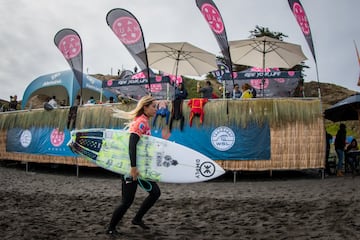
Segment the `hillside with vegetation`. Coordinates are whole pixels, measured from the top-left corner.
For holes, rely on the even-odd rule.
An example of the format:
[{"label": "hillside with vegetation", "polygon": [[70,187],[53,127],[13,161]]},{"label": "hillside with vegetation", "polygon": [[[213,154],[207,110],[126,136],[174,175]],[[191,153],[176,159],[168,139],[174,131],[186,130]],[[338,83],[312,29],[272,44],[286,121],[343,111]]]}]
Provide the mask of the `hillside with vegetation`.
[{"label": "hillside with vegetation", "polygon": [[[356,91],[350,90],[346,88],[334,84],[326,83],[320,83],[321,97],[322,103],[322,107],[324,110],[328,108],[332,105],[356,93]],[[352,136],[356,138],[360,138],[360,126],[359,121],[347,121],[343,123],[345,123],[347,127],[347,135]],[[319,84],[316,82],[308,82],[310,83],[305,83],[304,88],[305,92],[305,96],[310,97],[318,97],[318,88]],[[325,120],[325,125],[327,130],[331,135],[335,136],[340,124],[339,122],[335,123],[329,120]]]}]

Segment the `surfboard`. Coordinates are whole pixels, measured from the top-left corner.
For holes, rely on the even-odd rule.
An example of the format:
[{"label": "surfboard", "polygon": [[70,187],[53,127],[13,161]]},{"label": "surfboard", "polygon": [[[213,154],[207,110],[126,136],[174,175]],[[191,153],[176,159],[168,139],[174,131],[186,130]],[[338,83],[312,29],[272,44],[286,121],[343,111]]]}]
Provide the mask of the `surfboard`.
[{"label": "surfboard", "polygon": [[[225,173],[224,169],[211,159],[199,152],[180,144],[156,137],[143,135],[137,145],[137,167],[139,171],[141,179],[171,183],[190,183],[207,181],[216,178]],[[129,175],[130,171],[130,162],[128,150],[130,132],[124,130],[95,128],[96,129],[87,129],[71,131],[71,139],[68,144],[72,151],[99,166],[110,171],[124,175]]]}]

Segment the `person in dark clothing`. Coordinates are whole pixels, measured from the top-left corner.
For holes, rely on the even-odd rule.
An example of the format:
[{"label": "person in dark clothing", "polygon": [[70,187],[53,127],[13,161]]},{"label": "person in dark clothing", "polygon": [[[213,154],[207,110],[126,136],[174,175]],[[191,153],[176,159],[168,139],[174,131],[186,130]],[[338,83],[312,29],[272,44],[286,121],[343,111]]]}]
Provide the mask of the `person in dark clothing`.
[{"label": "person in dark clothing", "polygon": [[330,174],[329,157],[330,153],[330,149],[331,145],[332,135],[330,134],[326,131],[326,147],[325,164],[325,169],[327,174]]},{"label": "person in dark clothing", "polygon": [[210,81],[208,79],[206,82],[206,86],[202,87],[201,88],[199,81],[197,84],[197,92],[202,94],[202,98],[212,99],[213,97],[213,88]]},{"label": "person in dark clothing", "polygon": [[337,176],[344,176],[343,172],[343,168],[344,152],[346,144],[346,128],[345,124],[341,123],[335,139],[334,146],[335,144],[335,150],[337,154],[338,159],[337,172]]},{"label": "person in dark clothing", "polygon": [[184,117],[182,112],[183,104],[183,100],[187,98],[188,94],[187,91],[184,86],[181,82],[175,90],[175,98],[172,103],[173,106],[172,107],[171,115],[169,128],[171,132],[171,130],[173,125],[173,121],[176,120],[180,120],[180,130],[183,130],[184,122]]},{"label": "person in dark clothing", "polygon": [[15,96],[10,96],[9,109],[9,111],[16,111],[17,109],[18,102],[17,99],[17,95],[13,95]]},{"label": "person in dark clothing", "polygon": [[242,92],[240,89],[239,84],[235,83],[233,89],[232,93],[232,97],[233,99],[237,99],[241,98]]},{"label": "person in dark clothing", "polygon": [[182,99],[182,100],[187,98],[188,94],[188,93],[183,84],[184,83],[179,83],[179,84],[175,89],[175,99]]},{"label": "person in dark clothing", "polygon": [[[116,228],[117,225],[133,202],[140,179],[136,161],[137,157],[137,153],[136,146],[142,135],[151,135],[150,131],[149,118],[155,116],[156,112],[156,108],[155,99],[150,96],[144,96],[139,101],[135,109],[129,112],[125,112],[117,109],[114,117],[131,120],[133,121],[129,125],[129,130],[130,134],[129,141],[129,153],[131,168],[129,175],[124,177],[122,180],[122,202],[114,211],[108,228],[107,233],[111,235],[118,235],[119,233]],[[153,206],[160,196],[160,189],[156,182],[148,181],[150,187],[148,191],[149,195],[143,202],[132,221],[132,225],[137,225],[144,229],[149,229],[142,219],[148,210]]]},{"label": "person in dark clothing", "polygon": [[354,172],[357,167],[356,155],[352,154],[355,152],[359,150],[358,144],[356,139],[354,138],[353,138],[350,144],[346,147],[345,152],[345,169],[351,170],[352,173],[354,173]]}]

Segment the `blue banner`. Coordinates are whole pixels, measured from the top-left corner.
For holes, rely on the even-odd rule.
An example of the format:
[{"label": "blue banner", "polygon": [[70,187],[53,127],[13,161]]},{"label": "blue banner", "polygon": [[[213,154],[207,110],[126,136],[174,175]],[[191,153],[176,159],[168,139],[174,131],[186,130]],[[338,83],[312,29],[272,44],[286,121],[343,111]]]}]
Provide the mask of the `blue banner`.
[{"label": "blue banner", "polygon": [[[213,126],[215,127],[206,126],[198,128],[185,125],[182,132],[178,129],[173,129],[168,140],[188,147],[200,152],[214,160],[269,160],[271,155],[270,136],[270,128],[268,124],[260,126],[254,123],[249,125],[245,128],[241,128],[238,126]],[[162,137],[162,131],[158,129],[152,129],[152,135],[158,137]]]},{"label": "blue banner", "polygon": [[[211,126],[196,127],[184,126],[183,131],[176,128],[172,130],[168,140],[188,147],[200,152],[214,160],[269,160],[271,155],[270,136],[270,129],[268,124],[258,125],[253,123],[244,128],[237,126],[219,126],[209,127]],[[6,151],[24,153],[43,155],[66,156],[74,157],[75,155],[66,144],[70,141],[70,133],[67,129],[62,132],[57,129],[51,128],[36,128],[24,129],[14,128],[7,131],[7,138]],[[154,128],[151,135],[161,138],[163,134],[161,129]]]},{"label": "blue banner", "polygon": [[35,154],[44,155],[66,156],[70,156],[72,157],[76,156],[70,149],[66,144],[67,144],[70,139],[70,134],[69,130],[59,131],[58,129],[50,128],[34,128],[26,129],[15,128],[7,130],[7,137],[6,152],[14,152]]}]

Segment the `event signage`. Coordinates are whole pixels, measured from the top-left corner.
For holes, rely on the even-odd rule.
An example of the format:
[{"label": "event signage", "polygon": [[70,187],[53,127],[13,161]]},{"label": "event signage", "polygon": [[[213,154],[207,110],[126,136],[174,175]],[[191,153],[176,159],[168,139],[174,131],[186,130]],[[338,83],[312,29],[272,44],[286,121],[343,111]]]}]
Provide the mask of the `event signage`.
[{"label": "event signage", "polygon": [[[263,77],[272,79],[275,78],[300,78],[302,74],[298,71],[282,71],[274,69],[270,69],[270,70],[265,72],[261,71],[257,71],[256,69],[252,68],[249,69],[244,71],[238,72],[233,72],[233,78],[237,80],[256,79],[262,79]],[[214,76],[221,80],[224,80],[229,79],[229,73],[224,73],[220,71],[213,71],[212,74]]]},{"label": "event signage", "polygon": [[[119,79],[113,79],[103,82],[103,89],[109,89],[123,97],[127,97],[135,99],[139,99],[143,96],[147,94],[147,92],[151,92],[153,97],[158,100],[168,100],[174,98],[175,87],[170,76],[162,76],[158,75],[150,78],[150,82],[143,74],[143,77],[131,77]],[[136,75],[139,76],[139,74]]]},{"label": "event signage", "polygon": [[299,0],[288,0],[289,5],[301,29],[303,33],[314,58],[316,64],[315,48],[314,50],[314,48],[311,31],[309,22],[304,9],[302,5]]},{"label": "event signage", "polygon": [[226,32],[224,23],[220,13],[214,2],[211,0],[196,0],[197,7],[198,7],[205,19],[208,23],[210,28],[213,32],[217,40],[217,41],[222,53],[225,60],[225,63],[228,67],[230,72],[232,72],[232,64]]},{"label": "event signage", "polygon": [[[146,78],[126,78],[122,79],[118,79],[105,81],[103,83],[103,88],[110,87],[126,86],[133,85],[140,85],[149,84],[148,79]],[[151,77],[150,80],[150,84],[168,83],[170,82],[170,78],[167,76],[158,76],[154,77]]]},{"label": "event signage", "polygon": [[[192,127],[185,125],[183,130],[174,127],[168,137],[168,141],[174,141],[182,145],[186,146],[202,153],[214,160],[266,160],[270,159],[270,128],[268,123],[264,123],[260,125],[256,123],[248,123],[246,127],[234,126],[210,126]],[[8,129],[6,140],[6,151],[30,154],[43,155],[48,155],[72,157],[76,156],[67,145],[71,138],[69,129],[60,130],[56,128],[42,127],[32,127],[28,129],[14,128]],[[161,129],[153,128],[151,135],[157,137],[162,137],[162,133]]]},{"label": "event signage", "polygon": [[83,60],[82,47],[82,43],[81,39],[79,35],[75,30],[66,28],[57,32],[54,38],[54,42],[55,44],[69,64],[74,74],[74,75],[80,86],[80,95],[82,95],[83,81]]},{"label": "event signage", "polygon": [[[248,123],[246,127],[234,126],[202,126],[198,128],[185,125],[183,131],[179,129],[173,128],[168,138],[169,141],[173,141],[193,149],[205,155],[214,160],[269,160],[271,156],[270,141],[270,129],[269,124],[265,122],[261,126],[256,123]],[[162,137],[162,131],[153,127],[151,135],[157,137]]]},{"label": "event signage", "polygon": [[114,33],[127,49],[134,59],[139,66],[141,70],[146,72],[146,76],[149,76],[149,69],[147,55],[143,33],[142,29],[140,24],[134,15],[128,11],[120,8],[116,8],[109,11],[106,17],[107,24],[111,28]]},{"label": "event signage", "polygon": [[[293,95],[301,77],[301,72],[297,71],[282,71],[278,68],[266,68],[264,71],[262,68],[252,67],[240,72],[233,72],[233,81],[240,86],[246,83],[250,84],[258,93],[262,91],[264,97],[289,97]],[[212,74],[219,80],[225,80],[229,79],[229,73],[219,70],[220,71],[213,71]],[[232,86],[226,85],[226,90],[230,96],[233,89]]]},{"label": "event signage", "polygon": [[44,155],[67,156],[75,156],[75,154],[70,150],[66,144],[70,139],[70,134],[69,130],[60,131],[59,129],[55,128],[37,128],[33,127],[29,129],[12,128],[7,131],[7,135],[6,152],[14,152]]}]

